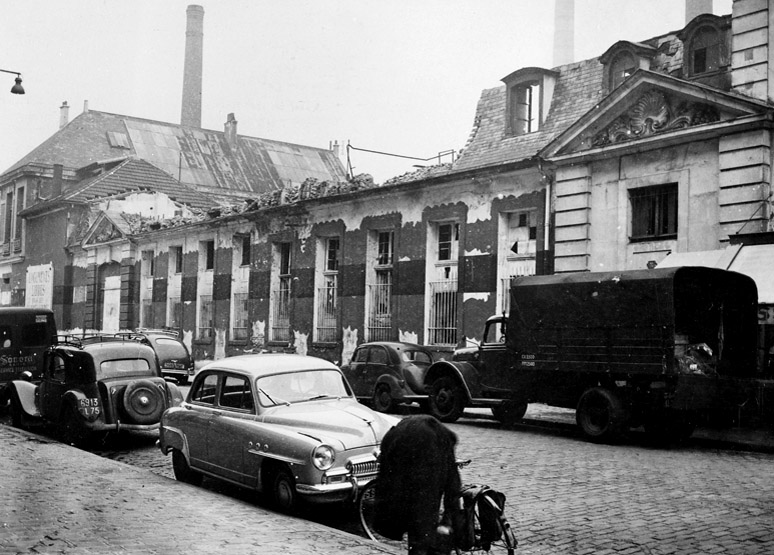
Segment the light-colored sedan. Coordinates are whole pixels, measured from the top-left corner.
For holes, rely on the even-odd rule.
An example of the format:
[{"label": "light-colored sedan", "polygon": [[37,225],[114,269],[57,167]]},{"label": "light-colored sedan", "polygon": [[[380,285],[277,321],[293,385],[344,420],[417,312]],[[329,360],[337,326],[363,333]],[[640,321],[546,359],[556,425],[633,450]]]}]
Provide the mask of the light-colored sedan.
[{"label": "light-colored sedan", "polygon": [[346,379],[337,366],[320,358],[289,354],[258,354],[227,358],[208,364],[196,376],[185,402],[165,412],[161,420],[159,446],[164,454],[172,453],[174,474],[178,480],[196,484],[206,475],[267,494],[278,509],[291,512],[300,498],[315,502],[334,502],[347,500],[376,476],[378,451],[383,435],[398,421],[393,417],[375,412],[357,402]]}]

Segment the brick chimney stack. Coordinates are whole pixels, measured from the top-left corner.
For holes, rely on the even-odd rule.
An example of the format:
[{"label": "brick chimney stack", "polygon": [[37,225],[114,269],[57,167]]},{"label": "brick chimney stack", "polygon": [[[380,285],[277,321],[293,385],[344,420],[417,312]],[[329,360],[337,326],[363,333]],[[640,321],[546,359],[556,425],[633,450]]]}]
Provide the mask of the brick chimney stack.
[{"label": "brick chimney stack", "polygon": [[713,14],[713,4],[712,0],[686,0],[685,5],[685,23],[686,25],[696,17],[703,14]]},{"label": "brick chimney stack", "polygon": [[67,125],[69,121],[69,107],[67,101],[63,101],[63,102],[60,108],[60,120],[59,127],[60,129]]},{"label": "brick chimney stack", "polygon": [[185,54],[183,88],[181,118],[181,125],[200,128],[201,124],[202,78],[203,52],[203,22],[204,10],[202,6],[196,5],[189,5],[186,10],[187,16]]},{"label": "brick chimney stack", "polygon": [[568,64],[574,62],[574,0],[555,0],[554,35],[554,42],[553,63],[554,67]]}]

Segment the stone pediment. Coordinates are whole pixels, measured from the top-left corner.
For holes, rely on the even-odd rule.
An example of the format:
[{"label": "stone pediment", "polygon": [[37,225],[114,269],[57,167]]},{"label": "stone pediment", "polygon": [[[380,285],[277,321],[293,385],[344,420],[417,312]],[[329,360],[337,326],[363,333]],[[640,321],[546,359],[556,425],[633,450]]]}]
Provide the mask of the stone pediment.
[{"label": "stone pediment", "polygon": [[125,232],[103,212],[96,219],[84,236],[82,243],[84,247],[91,245],[95,245],[102,244],[118,240],[122,240],[126,238]]},{"label": "stone pediment", "polygon": [[559,136],[542,151],[541,156],[547,158],[595,151],[674,132],[734,119],[743,116],[766,112],[769,108],[763,103],[715,90],[703,85],[674,78],[666,75],[640,70]]}]

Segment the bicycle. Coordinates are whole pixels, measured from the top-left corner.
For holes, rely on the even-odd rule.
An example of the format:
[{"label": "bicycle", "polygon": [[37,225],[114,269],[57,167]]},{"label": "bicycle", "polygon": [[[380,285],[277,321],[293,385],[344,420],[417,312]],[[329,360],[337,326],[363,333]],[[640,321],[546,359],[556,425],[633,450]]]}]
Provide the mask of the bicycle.
[{"label": "bicycle", "polygon": [[[466,519],[467,537],[464,541],[465,545],[457,545],[452,548],[457,555],[482,551],[496,554],[513,555],[518,543],[510,524],[504,514],[504,495],[484,485],[466,484],[461,489]],[[393,540],[380,535],[374,528],[375,496],[376,478],[363,487],[358,500],[358,514],[363,531],[369,539],[396,547],[408,553],[408,541],[405,535],[402,540]],[[466,467],[471,461],[457,461],[458,468]],[[439,509],[439,524],[443,518],[443,510]]]}]

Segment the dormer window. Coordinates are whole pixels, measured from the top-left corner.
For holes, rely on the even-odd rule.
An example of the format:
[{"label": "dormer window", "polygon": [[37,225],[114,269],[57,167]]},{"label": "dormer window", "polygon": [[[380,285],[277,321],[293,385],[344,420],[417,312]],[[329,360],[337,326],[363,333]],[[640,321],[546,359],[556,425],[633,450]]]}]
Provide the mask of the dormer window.
[{"label": "dormer window", "polygon": [[621,52],[613,61],[610,68],[610,77],[611,89],[614,89],[622,83],[637,70],[637,64],[632,55],[628,52]]},{"label": "dormer window", "polygon": [[720,65],[720,39],[718,31],[711,27],[704,27],[698,31],[691,42],[690,48],[691,68],[691,73],[694,75],[718,70]]},{"label": "dormer window", "polygon": [[526,68],[515,72],[502,79],[506,86],[507,95],[506,114],[506,134],[517,136],[539,131],[544,123],[551,100],[557,73],[539,68]]},{"label": "dormer window", "polygon": [[540,83],[536,81],[521,84],[513,88],[510,95],[512,104],[510,112],[511,116],[510,126],[513,134],[518,135],[529,133],[538,130],[540,126],[539,108],[540,96]]},{"label": "dormer window", "polygon": [[623,83],[639,69],[650,69],[650,63],[658,50],[650,45],[625,41],[619,41],[612,46],[600,57],[600,61],[605,67],[606,79],[608,91],[612,91]]},{"label": "dormer window", "polygon": [[684,53],[683,76],[687,78],[694,78],[704,83],[727,91],[730,84],[730,77],[724,77],[730,61],[730,47],[729,42],[730,17],[702,14],[691,21],[676,37],[683,41]]}]

